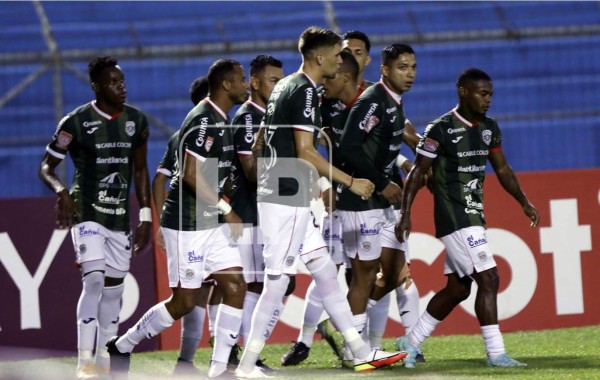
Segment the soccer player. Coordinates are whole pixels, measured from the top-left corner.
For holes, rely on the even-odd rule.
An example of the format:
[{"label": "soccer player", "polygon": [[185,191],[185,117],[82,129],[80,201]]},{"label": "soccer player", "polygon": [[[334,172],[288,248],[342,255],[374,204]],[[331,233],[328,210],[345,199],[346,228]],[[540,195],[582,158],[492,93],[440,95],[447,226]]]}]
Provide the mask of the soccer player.
[{"label": "soccer player", "polygon": [[531,226],[537,226],[539,219],[538,212],[525,195],[512,169],[507,162],[502,151],[501,133],[496,121],[486,115],[491,103],[493,92],[492,80],[488,74],[476,68],[469,68],[460,74],[457,81],[458,106],[428,125],[418,146],[415,165],[409,174],[405,185],[400,220],[396,228],[397,238],[402,241],[408,238],[411,230],[410,210],[425,174],[432,166],[433,170],[434,217],[437,237],[441,239],[446,249],[445,268],[444,273],[447,278],[446,286],[432,297],[417,324],[408,335],[400,339],[400,344],[409,354],[403,361],[407,368],[414,368],[416,351],[442,320],[448,316],[454,308],[469,296],[473,279],[478,286],[475,304],[475,312],[481,327],[488,358],[488,364],[492,366],[525,366],[506,354],[497,316],[497,295],[499,283],[498,271],[485,231],[486,225],[483,212],[483,186],[486,163],[489,160],[503,188],[516,199],[531,222]]},{"label": "soccer player", "polygon": [[[202,335],[208,297],[211,292],[213,279],[203,283],[200,289],[200,295],[196,307],[193,308],[191,312],[185,315],[182,320],[181,339],[180,350],[174,373],[196,373],[197,369],[193,365],[193,359]],[[161,215],[164,203],[166,197],[165,186],[171,178],[176,167],[176,155],[179,139],[179,129],[170,136],[166,150],[159,164],[155,175],[152,182],[153,197],[158,215]],[[195,79],[190,86],[189,93],[192,102],[195,106],[208,95],[209,88],[208,79],[205,75]],[[161,248],[165,249],[163,236],[160,228],[157,235],[157,240]]]},{"label": "soccer player", "polygon": [[[269,55],[259,55],[250,62],[250,98],[237,111],[232,119],[234,156],[231,174],[231,205],[233,209],[240,217],[245,225],[242,236],[238,241],[244,272],[244,277],[248,287],[244,301],[241,332],[244,342],[248,342],[252,316],[260,295],[263,289],[264,275],[264,262],[262,252],[262,245],[258,237],[256,195],[256,180],[257,172],[251,148],[254,142],[254,137],[263,118],[268,99],[275,86],[283,77],[283,65],[281,61]],[[265,370],[270,370],[259,358],[256,364]]]},{"label": "soccer player", "polygon": [[358,82],[360,87],[361,92],[368,87],[375,83],[364,79],[364,70],[366,66],[370,64],[371,60],[370,51],[371,45],[370,40],[364,32],[355,30],[344,33],[343,37],[342,48],[352,54],[356,59],[359,66]]},{"label": "soccer player", "polygon": [[[337,151],[345,123],[352,106],[362,92],[359,87],[358,82],[359,65],[354,57],[350,52],[344,50],[339,53],[342,61],[334,78],[323,78],[321,113],[323,127],[322,132],[328,136],[324,140],[327,146],[331,143],[330,150],[332,154],[331,161],[336,168],[342,169],[342,163],[339,159]],[[303,322],[296,342],[282,358],[282,366],[291,366],[299,364],[308,357],[318,323],[324,309],[322,302],[316,287],[316,283],[313,279],[306,292],[303,316]],[[335,187],[332,193],[324,193],[323,198],[327,211],[321,224],[323,237],[328,245],[332,259],[338,269],[344,261],[342,242],[341,222],[335,209],[336,195]],[[338,350],[335,342],[331,348]],[[326,336],[327,340],[336,338]]]},{"label": "soccer player", "polygon": [[333,180],[346,186],[353,192],[365,198],[371,197],[373,185],[370,181],[353,177],[330,165],[315,149],[315,127],[321,127],[321,120],[316,85],[324,78],[334,76],[340,63],[341,38],[332,31],[316,27],[310,27],[301,34],[298,46],[303,60],[299,71],[281,80],[274,89],[267,105],[265,117],[264,158],[259,165],[259,180],[257,189],[259,226],[264,245],[263,252],[266,276],[263,290],[254,312],[251,331],[236,373],[239,378],[267,377],[255,364],[283,309],[282,299],[290,281],[290,276],[296,274],[298,259],[302,260],[313,277],[324,305],[350,346],[356,359],[354,363],[356,371],[368,371],[394,363],[404,357],[405,353],[389,353],[377,350],[371,351],[353,326],[350,310],[337,281],[337,271],[311,213],[309,203],[313,190],[313,186],[301,186],[307,181],[316,180],[314,171],[300,169],[312,166],[322,177],[331,174]]},{"label": "soccer player", "polygon": [[174,321],[189,313],[196,306],[202,282],[211,275],[223,290],[223,300],[217,312],[214,349],[208,377],[216,377],[226,371],[229,354],[237,339],[241,323],[243,301],[246,289],[239,250],[231,242],[240,236],[242,231],[241,220],[222,197],[224,182],[229,174],[233,155],[232,137],[227,114],[234,105],[243,102],[246,96],[247,84],[243,69],[239,62],[227,59],[214,61],[208,72],[209,95],[189,112],[182,124],[177,153],[177,167],[172,180],[171,190],[165,203],[161,219],[161,227],[167,252],[169,275],[169,284],[173,291],[172,297],[154,306],[131,328],[123,336],[111,338],[107,344],[111,360],[111,373],[116,375],[128,372],[131,352],[141,340],[153,337],[172,325]]},{"label": "soccer player", "polygon": [[[90,378],[108,372],[109,358],[105,346],[108,339],[117,332],[125,277],[129,271],[132,252],[132,235],[130,229],[129,197],[131,188],[132,176],[140,209],[140,221],[133,239],[133,255],[138,255],[147,243],[151,233],[150,188],[146,157],[149,132],[146,116],[139,110],[125,103],[127,94],[124,74],[116,58],[110,56],[94,57],[88,64],[91,87],[95,94],[95,99],[75,109],[61,120],[40,164],[39,173],[41,180],[57,194],[57,223],[60,228],[70,228],[76,254],[76,261],[81,271],[83,288],[77,307],[78,355],[77,377],[81,379]],[[75,179],[70,192],[55,173],[55,169],[62,161],[68,152],[71,156],[75,167]],[[96,344],[95,365],[93,355],[95,340]]]},{"label": "soccer player", "polygon": [[[339,196],[338,208],[342,221],[344,248],[352,264],[353,276],[349,289],[348,298],[354,317],[354,324],[358,331],[364,331],[367,321],[366,311],[388,293],[404,283],[408,276],[399,276],[405,273],[405,245],[400,243],[393,234],[396,221],[392,206],[400,202],[402,193],[401,187],[390,179],[402,142],[414,148],[418,139],[413,129],[408,129],[401,96],[412,87],[416,74],[416,61],[413,49],[409,45],[395,44],[383,49],[381,56],[381,81],[366,89],[352,108],[344,129],[339,148],[340,157],[345,161],[345,170],[353,175],[366,177],[375,184],[377,192],[371,199],[365,200],[344,189]],[[381,269],[383,276],[383,286],[375,286],[376,273]],[[349,360],[347,351],[344,360]]]}]

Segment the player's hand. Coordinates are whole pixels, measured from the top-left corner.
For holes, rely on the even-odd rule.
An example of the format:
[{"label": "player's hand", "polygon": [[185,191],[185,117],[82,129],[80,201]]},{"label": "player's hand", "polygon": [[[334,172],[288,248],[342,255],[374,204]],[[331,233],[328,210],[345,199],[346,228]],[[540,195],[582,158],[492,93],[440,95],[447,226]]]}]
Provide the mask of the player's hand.
[{"label": "player's hand", "polygon": [[231,236],[234,241],[237,241],[240,236],[241,238],[243,231],[243,226],[241,218],[232,210],[227,214],[224,215],[224,220],[228,223],[231,230]]},{"label": "player's hand", "polygon": [[58,197],[56,205],[57,217],[56,225],[57,224],[59,228],[70,228],[75,224],[78,219],[79,215],[76,209],[75,203],[67,190],[65,190],[58,193]]},{"label": "player's hand", "polygon": [[156,242],[159,247],[164,250],[166,250],[163,233],[161,228],[159,228],[156,235]]},{"label": "player's hand", "polygon": [[395,232],[397,240],[402,243],[407,240],[410,234],[412,227],[410,217],[410,212],[405,212],[401,213],[401,217],[395,228]]},{"label": "player's hand", "polygon": [[375,187],[373,183],[367,179],[355,178],[352,180],[352,184],[349,189],[355,194],[359,195],[365,200],[371,197],[372,194],[375,189]]},{"label": "player's hand", "polygon": [[152,222],[140,222],[136,230],[134,237],[133,256],[137,256],[144,248],[148,243],[152,228]]},{"label": "player's hand", "polygon": [[530,226],[535,227],[538,225],[539,221],[539,215],[537,210],[532,204],[528,202],[523,208],[524,213],[526,214],[531,221],[531,222]]},{"label": "player's hand", "polygon": [[335,212],[336,208],[336,198],[335,189],[332,187],[323,192],[322,194],[322,198],[324,205],[325,209],[330,216],[334,210]]},{"label": "player's hand", "polygon": [[390,182],[386,187],[385,187],[381,193],[381,195],[385,197],[388,202],[393,205],[400,204],[402,200],[402,195],[403,193],[401,188],[395,183],[391,181]]}]

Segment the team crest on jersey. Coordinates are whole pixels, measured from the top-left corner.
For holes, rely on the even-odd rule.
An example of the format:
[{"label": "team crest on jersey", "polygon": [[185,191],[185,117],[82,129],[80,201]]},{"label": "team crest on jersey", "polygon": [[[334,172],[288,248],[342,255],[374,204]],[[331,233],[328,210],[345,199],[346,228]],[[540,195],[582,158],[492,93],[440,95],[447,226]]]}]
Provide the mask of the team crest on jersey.
[{"label": "team crest on jersey", "polygon": [[440,144],[436,141],[430,138],[426,138],[424,141],[423,145],[423,149],[430,152],[435,153],[439,145]]},{"label": "team crest on jersey", "polygon": [[135,122],[131,121],[127,121],[125,124],[125,131],[127,134],[127,135],[131,137],[132,136],[135,134]]},{"label": "team crest on jersey", "polygon": [[62,149],[66,149],[69,145],[72,140],[73,136],[69,133],[65,131],[60,131],[60,132],[57,137],[57,147]]},{"label": "team crest on jersey", "polygon": [[208,137],[206,140],[205,144],[205,148],[207,152],[209,152],[214,142],[214,138],[212,137]]},{"label": "team crest on jersey", "polygon": [[491,131],[487,129],[482,132],[482,136],[483,142],[487,145],[489,145],[491,141],[492,136],[492,132]]}]

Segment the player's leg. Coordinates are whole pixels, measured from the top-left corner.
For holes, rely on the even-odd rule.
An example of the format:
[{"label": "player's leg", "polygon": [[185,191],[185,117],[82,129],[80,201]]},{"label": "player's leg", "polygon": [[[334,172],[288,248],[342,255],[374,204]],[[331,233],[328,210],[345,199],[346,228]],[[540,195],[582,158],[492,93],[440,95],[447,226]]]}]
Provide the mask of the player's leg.
[{"label": "player's leg", "polygon": [[221,288],[223,297],[222,303],[219,307],[215,324],[215,339],[211,362],[208,374],[209,378],[220,376],[226,371],[232,348],[238,341],[242,323],[243,309],[247,286],[243,275],[242,262],[238,248],[230,246],[228,239],[230,232],[228,225],[223,225],[216,229],[211,249],[206,256],[206,273],[211,274]]},{"label": "player's leg", "polygon": [[77,317],[77,343],[78,353],[77,378],[97,375],[97,370],[94,364],[93,352],[97,334],[99,304],[104,286],[106,266],[105,259],[105,237],[99,224],[92,222],[82,222],[71,228],[71,235],[76,254],[76,262],[80,267],[82,279],[82,290],[78,302],[76,311]]},{"label": "player's leg", "polygon": [[189,374],[199,372],[193,364],[194,357],[202,337],[203,330],[206,313],[206,306],[209,294],[210,296],[211,285],[205,286],[207,282],[203,282],[202,286],[199,290],[198,301],[197,305],[187,314],[182,318],[181,329],[181,338],[180,349],[174,373],[179,374]]}]

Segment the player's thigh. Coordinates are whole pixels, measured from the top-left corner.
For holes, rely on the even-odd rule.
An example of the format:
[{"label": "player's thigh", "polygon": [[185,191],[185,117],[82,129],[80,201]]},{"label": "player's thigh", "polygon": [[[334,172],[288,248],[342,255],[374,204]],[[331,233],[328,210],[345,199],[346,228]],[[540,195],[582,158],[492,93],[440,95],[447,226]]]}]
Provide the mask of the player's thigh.
[{"label": "player's thigh", "polygon": [[474,271],[479,272],[495,267],[496,265],[484,228],[479,226],[474,226],[461,229],[441,238],[446,248],[446,254],[444,274],[457,273],[459,277],[470,276]]}]

